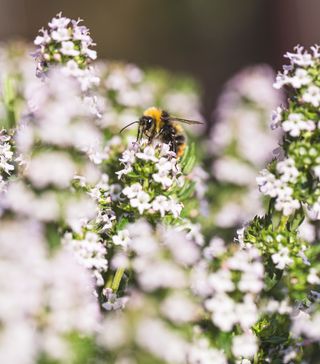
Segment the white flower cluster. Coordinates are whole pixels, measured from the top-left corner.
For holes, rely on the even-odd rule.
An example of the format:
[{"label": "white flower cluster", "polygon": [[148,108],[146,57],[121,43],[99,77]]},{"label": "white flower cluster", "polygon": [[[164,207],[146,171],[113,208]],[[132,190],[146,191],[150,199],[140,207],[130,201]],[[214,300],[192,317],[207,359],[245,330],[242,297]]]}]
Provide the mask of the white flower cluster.
[{"label": "white flower cluster", "polygon": [[[313,68],[318,62],[320,55],[318,46],[311,47],[312,53],[310,53],[300,46],[296,46],[295,49],[295,53],[287,53],[286,56],[290,61],[290,65],[284,66],[283,72],[279,72],[274,87],[279,89],[285,86],[290,86],[299,91],[300,95],[298,100],[302,103],[310,104],[313,107],[318,108],[320,104],[320,87],[318,87],[314,74]],[[298,112],[292,112],[287,116],[286,120],[282,120],[282,108],[278,108],[276,113],[274,126],[278,127],[282,121],[282,127],[284,131],[289,133],[290,136],[297,137],[301,135],[301,132],[308,131],[310,132],[315,130],[316,125],[314,120],[310,120]]]},{"label": "white flower cluster", "polygon": [[102,140],[100,132],[94,124],[94,118],[86,104],[81,97],[81,92],[76,81],[71,77],[64,74],[63,69],[56,68],[50,72],[50,76],[45,83],[40,82],[31,85],[27,92],[28,104],[30,110],[30,114],[24,125],[18,130],[17,141],[18,147],[24,152],[31,148],[35,138],[41,138],[43,143],[50,144],[63,148],[72,147],[82,151],[88,151],[89,156],[99,152]]},{"label": "white flower cluster", "polygon": [[67,72],[79,79],[83,91],[85,91],[94,85],[98,84],[99,80],[94,74],[92,68],[88,66],[91,61],[96,59],[97,56],[96,51],[89,48],[95,45],[90,37],[88,28],[79,24],[82,20],[72,20],[63,16],[60,13],[49,22],[49,29],[40,29],[41,35],[37,36],[33,43],[38,47],[34,55],[38,61],[37,68],[37,73],[39,77],[43,77],[51,66],[49,65],[62,64],[66,65]]},{"label": "white flower cluster", "polygon": [[204,339],[200,339],[194,343],[191,347],[188,354],[188,364],[209,364],[213,363],[218,364],[227,364],[227,360],[223,352],[211,347],[210,346],[208,340]]},{"label": "white flower cluster", "polygon": [[[33,50],[29,48],[29,44],[26,44],[20,41],[14,41],[12,42],[0,44],[0,115],[0,119],[5,122],[6,128],[11,127],[14,129],[15,125],[19,125],[22,119],[21,111],[24,111],[24,106],[26,102],[26,92],[32,84],[40,82],[34,75],[34,61],[30,55]],[[8,120],[8,106],[6,101],[7,97],[11,98],[10,102],[13,103],[10,108],[14,108],[14,113]]]},{"label": "white flower cluster", "polygon": [[278,176],[272,173],[265,169],[261,171],[260,176],[256,178],[260,190],[263,194],[275,199],[275,207],[277,211],[282,211],[285,216],[289,216],[295,211],[300,208],[300,202],[293,197],[294,188],[289,185],[295,183],[299,175],[299,172],[295,166],[294,160],[288,157],[287,159],[277,162],[276,169]]},{"label": "white flower cluster", "polygon": [[[305,68],[312,67],[315,63],[315,59],[319,59],[319,47],[315,46],[311,47],[312,54],[308,53],[302,46],[296,46],[294,49],[295,53],[289,52],[284,56],[290,60],[290,65],[284,66],[283,72],[279,72],[277,76],[276,81],[273,86],[276,88],[281,88],[285,85],[290,85],[297,89],[308,86],[312,83],[312,78],[308,72]],[[317,87],[313,86],[309,86],[307,90],[306,94],[316,94]],[[293,69],[294,73],[292,74]]]},{"label": "white flower cluster", "polygon": [[111,288],[104,288],[102,293],[104,301],[102,305],[103,308],[108,311],[115,310],[117,310],[125,308],[126,303],[128,299],[129,298],[125,296],[123,297],[118,297],[116,293],[115,294]]},{"label": "white flower cluster", "polygon": [[[10,211],[12,221],[16,220],[22,223],[29,220],[37,221],[39,230],[50,231],[42,243],[52,247],[60,244],[62,233],[67,226],[79,237],[83,233],[83,237],[78,240],[72,238],[68,233],[65,237],[65,245],[68,249],[61,248],[57,254],[64,252],[63,264],[72,268],[73,264],[80,270],[84,269],[74,260],[74,256],[86,268],[90,269],[99,284],[103,284],[102,272],[107,269],[106,250],[94,233],[88,232],[84,235],[83,227],[96,217],[96,205],[92,198],[84,193],[71,189],[71,185],[76,175],[93,183],[99,178],[99,173],[89,159],[88,148],[96,147],[95,143],[100,144],[101,138],[100,132],[91,122],[92,118],[86,108],[82,100],[79,85],[74,79],[67,76],[58,68],[50,72],[50,76],[45,84],[38,82],[32,93],[29,88],[29,112],[25,121],[16,131],[16,147],[26,160],[26,164],[20,172],[19,179],[8,183],[7,192],[1,202],[1,207],[4,212],[2,218],[6,217],[5,212]],[[90,289],[86,292],[88,299],[93,296],[94,286],[90,280]],[[79,274],[75,271],[70,273],[65,282],[72,284],[73,274]],[[61,304],[65,304],[64,299],[72,305],[72,301],[60,295]],[[73,251],[73,255],[65,253],[67,249]],[[56,319],[68,321],[68,316]],[[68,288],[71,292],[77,288]],[[78,314],[75,306],[74,315]],[[50,260],[47,264],[50,270]],[[74,313],[69,313],[70,319]],[[87,316],[86,312],[80,315]]]},{"label": "white flower cluster", "polygon": [[[264,287],[263,280],[264,270],[258,250],[252,247],[237,250],[230,256],[223,258],[227,252],[227,248],[222,239],[214,238],[209,245],[204,251],[204,259],[195,268],[193,276],[193,288],[196,294],[202,296],[204,300],[204,307],[211,315],[212,323],[222,331],[227,332],[233,331],[234,325],[239,325],[245,334],[234,337],[232,350],[235,357],[241,357],[248,358],[253,356],[257,350],[257,343],[255,338],[250,329],[259,318],[259,312],[256,303],[256,298]],[[222,259],[221,267],[213,272],[210,272],[210,261],[213,259]],[[232,298],[232,294],[237,291],[243,295],[241,300]],[[240,276],[236,279],[234,278],[236,274]]]},{"label": "white flower cluster", "polygon": [[[170,151],[169,145],[165,144],[159,146],[147,145],[144,141],[139,147],[135,143],[124,152],[120,160],[125,167],[117,173],[119,179],[133,171],[142,163],[144,168],[153,170],[151,184],[160,186],[160,190],[166,191],[171,187],[178,186],[182,187],[184,183],[184,177],[182,176],[181,171],[174,153]],[[146,211],[150,213],[159,212],[162,217],[169,213],[175,217],[179,217],[183,206],[171,196],[158,195],[153,198],[149,193],[144,190],[144,186],[137,182],[125,187],[121,193],[128,198],[132,207],[135,208],[142,214]]]},{"label": "white flower cluster", "polygon": [[182,205],[174,200],[172,197],[168,197],[161,195],[156,197],[150,202],[151,198],[148,193],[143,191],[142,185],[139,183],[135,183],[128,187],[125,187],[122,193],[127,196],[129,200],[132,207],[138,209],[139,213],[143,214],[145,210],[147,210],[152,213],[152,211],[160,213],[161,217],[164,217],[166,213],[171,213],[175,217],[179,217],[180,213],[182,209]]},{"label": "white flower cluster", "polygon": [[286,247],[280,246],[278,252],[273,254],[272,255],[271,257],[273,262],[275,263],[275,267],[281,270],[283,270],[287,267],[285,266],[291,266],[289,265],[293,264],[293,260],[290,256],[290,251],[288,247]]},{"label": "white flower cluster", "polygon": [[[86,154],[89,147],[99,148],[101,137],[100,133],[90,121],[88,112],[81,101],[79,88],[73,79],[67,77],[57,69],[50,74],[47,84],[38,84],[29,100],[29,105],[31,109],[24,123],[16,130],[16,148],[22,155],[26,165],[20,171],[23,180],[11,182],[7,187],[8,191],[5,197],[1,203],[2,207],[22,215],[35,218],[43,222],[57,221],[62,217],[70,227],[77,231],[81,230],[81,226],[94,217],[96,210],[95,204],[89,196],[69,193],[67,198],[59,199],[58,194],[70,187],[75,175],[81,175],[93,183],[99,177],[99,173],[90,161]],[[35,145],[37,145],[37,153],[33,153]],[[76,152],[78,158],[73,158]],[[34,190],[41,192],[36,194]],[[73,149],[73,153],[68,152]]]},{"label": "white flower cluster", "polygon": [[248,331],[248,332],[242,335],[238,335],[233,338],[232,349],[232,351],[235,357],[245,358],[243,360],[242,358],[242,363],[250,364],[250,361],[246,358],[253,358],[256,353],[258,350],[258,342],[256,336],[250,331]]},{"label": "white flower cluster", "polygon": [[0,256],[1,262],[0,275],[1,297],[0,314],[1,324],[0,347],[0,362],[5,363],[15,363],[24,364],[37,362],[41,355],[45,354],[55,360],[70,361],[73,354],[66,335],[76,333],[84,335],[93,334],[98,326],[99,318],[99,309],[96,301],[92,294],[93,284],[88,273],[66,252],[62,250],[50,257],[40,226],[36,223],[24,222],[2,221],[0,235]]},{"label": "white flower cluster", "polygon": [[0,133],[0,192],[4,191],[5,189],[6,184],[5,177],[10,175],[11,173],[14,169],[14,152],[12,151],[12,147],[10,143],[11,138],[10,136],[6,134],[5,130],[1,130]]},{"label": "white flower cluster", "polygon": [[185,363],[188,350],[188,342],[182,337],[177,334],[167,325],[161,320],[154,318],[153,319],[147,318],[140,321],[137,331],[137,341],[139,345],[157,357],[165,361],[163,362],[170,363],[183,364]]},{"label": "white flower cluster", "polygon": [[109,62],[107,63],[98,63],[97,67],[101,81],[100,86],[100,94],[106,96],[98,100],[103,110],[102,116],[99,122],[103,128],[120,129],[133,120],[137,120],[140,116],[143,110],[149,106],[155,103],[155,93],[151,83],[147,81],[145,73],[138,67],[132,64],[122,64]]},{"label": "white flower cluster", "polygon": [[319,220],[320,218],[320,197],[318,197],[318,198],[313,205],[309,206],[308,207],[308,216],[311,220],[312,221]]},{"label": "white flower cluster", "polygon": [[282,99],[282,94],[272,88],[274,76],[272,69],[265,65],[257,65],[241,71],[228,81],[218,102],[215,113],[216,121],[211,131],[208,149],[212,157],[211,173],[220,183],[219,199],[215,198],[212,210],[216,225],[223,228],[238,227],[262,211],[262,204],[260,196],[256,191],[255,180],[258,171],[272,156],[272,152],[277,145],[279,133],[270,132],[269,125],[271,112]]},{"label": "white flower cluster", "polygon": [[320,321],[320,313],[318,312],[311,314],[301,311],[300,311],[298,316],[293,320],[292,333],[297,337],[301,337],[301,336],[313,341],[319,341],[320,339],[320,333],[319,329]]},{"label": "white flower cluster", "polygon": [[[205,308],[212,313],[212,322],[223,331],[231,331],[235,324],[239,323],[243,330],[247,330],[258,320],[258,311],[254,301],[254,295],[259,293],[263,287],[263,266],[259,260],[254,261],[259,256],[255,249],[237,251],[235,255],[225,261],[224,267],[214,273],[210,273],[208,277],[208,284],[212,291],[212,296],[205,301]],[[227,294],[237,289],[244,293],[243,302],[237,303]],[[241,279],[236,285],[232,279],[232,270],[241,271]]]},{"label": "white flower cluster", "polygon": [[[159,226],[155,228],[144,220],[139,220],[126,226],[126,229],[122,230],[123,239],[128,238],[126,250],[119,250],[110,263],[111,268],[130,270],[134,278],[128,284],[126,291],[130,292],[130,298],[109,288],[105,290],[107,301],[102,305],[108,312],[100,339],[103,345],[112,350],[125,347],[130,348],[133,344],[135,348],[132,359],[136,358],[135,354],[140,348],[155,357],[161,359],[167,363],[186,363],[190,347],[180,328],[184,325],[195,321],[199,316],[198,306],[189,288],[189,267],[196,263],[200,257],[199,247],[195,242],[187,238],[186,234],[172,227]],[[114,313],[112,311],[120,309],[125,305],[125,309],[120,312]],[[117,339],[113,341],[113,335],[107,335],[115,330],[114,334]],[[163,291],[162,298],[157,294]],[[121,232],[116,235],[121,239]],[[213,357],[213,350],[210,357]]]},{"label": "white flower cluster", "polygon": [[108,267],[107,252],[105,245],[101,241],[99,235],[93,232],[88,231],[83,233],[83,238],[74,239],[71,233],[66,233],[62,240],[62,244],[64,244],[67,250],[71,251],[75,256],[78,262],[83,266],[91,271],[93,275],[96,280],[96,284],[100,286],[104,285],[103,273],[107,271]]},{"label": "white flower cluster", "polygon": [[282,127],[284,131],[289,133],[289,135],[293,137],[297,137],[300,136],[301,132],[307,131],[311,131],[315,130],[316,126],[314,121],[310,120],[305,120],[304,116],[301,114],[295,113],[291,113],[287,118],[287,120],[282,121]]},{"label": "white flower cluster", "polygon": [[[131,251],[136,252],[136,258],[133,259],[132,266],[137,275],[137,279],[142,289],[147,292],[151,292],[161,288],[184,289],[187,284],[187,276],[185,271],[185,267],[193,264],[199,259],[199,249],[196,243],[188,238],[186,234],[174,228],[163,227],[158,229],[156,235],[152,230],[150,225],[142,221],[128,225],[128,233],[130,237],[129,247]],[[167,250],[173,258],[169,260],[165,258],[164,250]]]},{"label": "white flower cluster", "polygon": [[254,169],[261,168],[270,157],[272,151],[275,147],[277,143],[277,135],[272,134],[269,130],[269,116],[271,112],[281,100],[281,94],[272,88],[273,72],[267,65],[258,65],[246,69],[242,71],[235,76],[227,83],[223,92],[218,102],[216,113],[217,120],[211,134],[210,145],[209,147],[214,155],[218,157],[224,155],[229,146],[233,145],[236,150],[234,157],[240,159],[247,161]]}]

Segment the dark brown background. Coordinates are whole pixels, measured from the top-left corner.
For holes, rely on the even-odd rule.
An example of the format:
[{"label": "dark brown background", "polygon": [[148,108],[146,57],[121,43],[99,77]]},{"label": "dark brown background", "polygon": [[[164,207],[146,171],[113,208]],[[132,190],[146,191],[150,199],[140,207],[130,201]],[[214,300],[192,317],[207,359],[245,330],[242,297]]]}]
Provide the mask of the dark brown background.
[{"label": "dark brown background", "polygon": [[44,26],[61,9],[66,16],[83,18],[98,46],[99,57],[124,60],[134,62],[141,66],[161,66],[174,71],[190,73],[200,81],[203,87],[204,112],[208,117],[224,81],[242,67],[258,62],[267,62],[277,69],[282,64],[282,54],[297,44],[310,45],[319,41],[320,35],[320,0],[85,0],[0,0],[0,41],[20,37],[32,40],[40,27]]}]

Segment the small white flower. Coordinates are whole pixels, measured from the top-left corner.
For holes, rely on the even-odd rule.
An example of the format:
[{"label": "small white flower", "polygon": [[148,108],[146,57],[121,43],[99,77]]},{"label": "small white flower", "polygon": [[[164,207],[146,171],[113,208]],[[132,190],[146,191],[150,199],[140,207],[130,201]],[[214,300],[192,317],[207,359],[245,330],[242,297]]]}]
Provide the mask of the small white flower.
[{"label": "small white flower", "polygon": [[35,156],[29,163],[27,171],[27,175],[33,185],[39,188],[43,188],[51,184],[52,184],[59,188],[66,188],[74,177],[76,169],[76,166],[73,161],[68,154],[61,152],[45,152]]},{"label": "small white flower", "polygon": [[247,333],[247,334],[240,335],[233,338],[232,349],[233,354],[237,357],[243,357],[248,358],[253,357],[256,353],[258,349],[257,341],[256,337],[252,334],[251,333]]},{"label": "small white flower", "polygon": [[171,161],[170,161],[166,158],[162,157],[162,159],[161,157],[156,165],[156,169],[157,167],[158,171],[169,173],[172,169],[173,166]]},{"label": "small white flower", "polygon": [[52,21],[48,23],[49,27],[54,29],[59,28],[66,28],[70,22],[70,19],[65,17],[62,17],[60,12],[58,15],[51,20]]},{"label": "small white flower", "polygon": [[143,191],[142,190],[142,187],[140,183],[135,183],[130,186],[125,187],[122,192],[125,195],[130,199],[131,199],[137,196],[139,192]]},{"label": "small white flower", "polygon": [[255,304],[252,296],[247,294],[244,298],[244,302],[236,304],[235,310],[238,318],[238,320],[243,330],[248,330],[251,326],[255,324],[259,317],[258,312],[257,306]]},{"label": "small white flower", "polygon": [[50,35],[49,35],[47,30],[43,30],[43,29],[39,32],[42,32],[42,36],[37,36],[34,41],[34,44],[38,46],[41,45],[49,43],[51,40],[51,39]]},{"label": "small white flower", "polygon": [[276,253],[272,254],[272,261],[276,264],[276,268],[283,270],[285,267],[290,265],[293,263],[293,259],[289,256],[290,251],[289,250],[287,247],[281,247],[279,251]]},{"label": "small white flower", "polygon": [[113,225],[113,223],[116,219],[115,213],[111,210],[106,210],[101,211],[100,209],[98,216],[96,220],[98,224],[101,224],[102,226],[100,230],[102,232],[104,232],[110,229]]},{"label": "small white flower", "polygon": [[63,41],[60,50],[62,54],[70,56],[77,56],[81,53],[79,51],[75,49],[75,46],[73,42],[71,41]]},{"label": "small white flower", "polygon": [[205,300],[205,308],[210,312],[212,312],[212,322],[219,328],[223,331],[228,332],[232,330],[233,326],[238,320],[235,310],[235,303],[230,297],[223,293],[221,293],[216,295],[212,298]]},{"label": "small white flower", "polygon": [[271,197],[276,197],[277,195],[277,190],[276,179],[275,175],[270,172],[266,169],[265,169],[260,172],[260,176],[256,177],[256,180],[259,187],[259,189],[263,194],[268,195]]},{"label": "small white flower", "polygon": [[278,162],[276,168],[279,173],[282,174],[280,180],[284,182],[296,182],[296,180],[299,174],[299,172],[295,166],[295,163],[293,159],[289,158],[286,159],[280,162]]},{"label": "small white flower", "polygon": [[125,166],[125,168],[117,172],[116,171],[116,175],[118,176],[118,179],[121,179],[123,175],[125,175],[133,171],[133,168],[129,165],[127,166]]},{"label": "small white flower", "polygon": [[320,199],[313,204],[313,205],[308,207],[308,216],[309,216],[311,220],[319,220],[320,218]]},{"label": "small white flower", "polygon": [[281,89],[284,85],[290,83],[292,78],[288,77],[288,71],[286,70],[282,73],[279,72],[276,77],[276,81],[273,83],[273,87],[276,89]]},{"label": "small white flower", "polygon": [[165,214],[168,209],[168,199],[164,196],[155,196],[157,197],[153,200],[152,205],[153,210],[160,212],[161,217],[164,217]]},{"label": "small white flower", "polygon": [[246,272],[242,274],[241,279],[238,284],[239,290],[243,292],[247,292],[258,293],[262,290],[263,286],[263,282],[260,277],[256,274],[252,272]]},{"label": "small white flower", "polygon": [[170,145],[165,143],[162,143],[161,145],[160,156],[163,157],[174,157],[176,156],[176,152],[175,154],[174,152],[170,150]]},{"label": "small white flower", "polygon": [[318,165],[313,168],[313,169],[316,176],[316,177],[320,179],[320,165]]},{"label": "small white flower", "polygon": [[314,107],[318,107],[320,104],[320,88],[314,85],[312,85],[308,87],[307,91],[303,94],[302,98],[304,102],[306,102],[311,103]]},{"label": "small white flower", "polygon": [[169,187],[173,184],[173,181],[171,177],[169,176],[167,171],[166,170],[162,170],[157,173],[153,174],[152,176],[155,182],[160,183],[164,189],[168,188]]},{"label": "small white flower", "polygon": [[115,292],[114,294],[111,288],[105,288],[103,291],[103,295],[105,296],[106,300],[102,305],[102,307],[108,311],[122,309],[125,307],[125,302],[126,304],[127,298],[126,297],[122,297],[118,298]]},{"label": "small white flower", "polygon": [[135,161],[136,152],[134,150],[130,150],[128,149],[124,151],[121,158],[119,159],[120,161],[121,162],[125,164],[130,164],[130,165],[134,163]]},{"label": "small white flower", "polygon": [[316,128],[314,121],[310,120],[305,120],[302,114],[292,113],[288,116],[288,119],[284,121],[283,120],[282,127],[285,132],[289,132],[289,134],[293,137],[297,137],[300,135],[301,131],[312,131]]},{"label": "small white flower", "polygon": [[76,61],[72,59],[66,63],[65,73],[78,77],[79,76],[82,74],[82,70],[79,67]]},{"label": "small white flower", "polygon": [[320,284],[320,280],[319,273],[315,268],[311,268],[307,278],[308,283],[313,284],[318,284],[318,285]]},{"label": "small white flower", "polygon": [[301,86],[306,85],[310,83],[312,79],[311,78],[306,70],[301,68],[297,68],[295,72],[295,74],[293,78],[291,78],[291,83],[294,88],[300,88]]},{"label": "small white flower", "polygon": [[[285,195],[287,196],[282,196],[277,198],[276,201],[275,205],[275,209],[279,211],[282,211],[285,216],[289,216],[290,215],[300,208],[300,203],[298,200],[294,199],[289,195]],[[288,190],[290,189],[289,187]]]},{"label": "small white flower", "polygon": [[87,55],[90,59],[95,60],[97,57],[97,52],[95,50],[89,49],[87,44],[86,42],[82,42],[81,45],[82,45],[81,49],[81,53]]},{"label": "small white flower", "polygon": [[214,289],[215,292],[230,292],[234,291],[235,287],[234,283],[232,281],[231,272],[228,270],[220,270],[218,271],[210,274],[208,278],[210,286]]},{"label": "small white flower", "polygon": [[130,238],[129,231],[125,229],[123,230],[118,231],[117,235],[114,235],[112,238],[114,244],[117,245],[121,246],[125,249],[127,249],[130,242]]},{"label": "small white flower", "polygon": [[168,201],[168,211],[169,211],[174,215],[172,216],[176,217],[176,218],[180,216],[183,206],[183,205],[175,200],[171,197],[170,197]]},{"label": "small white flower", "polygon": [[130,200],[130,203],[132,207],[137,208],[140,214],[144,213],[143,212],[151,207],[151,204],[149,203],[150,199],[150,197],[146,192],[142,191],[141,191],[137,193],[136,197]]},{"label": "small white flower", "polygon": [[52,31],[51,35],[52,39],[53,39],[59,42],[66,41],[68,41],[70,38],[70,34],[68,29],[64,28],[58,28],[57,30],[53,31]]},{"label": "small white flower", "polygon": [[146,146],[142,153],[140,152],[136,153],[136,157],[140,159],[153,161],[155,162],[159,160],[157,159],[159,158],[155,157],[155,150],[153,146],[149,145],[147,146]]},{"label": "small white flower", "polygon": [[[312,58],[312,55],[306,51],[303,50],[305,49],[301,46],[297,46],[293,49],[297,52],[295,53],[287,52],[285,56],[286,58],[290,59],[292,63],[302,67],[313,66],[314,62]],[[316,47],[311,47],[314,53],[314,58],[319,58],[317,55],[318,50],[316,45]]]},{"label": "small white flower", "polygon": [[201,339],[195,344],[197,345],[192,345],[189,351],[188,358],[188,363],[191,364],[227,364],[227,360],[223,352],[210,346],[209,342],[205,339]]},{"label": "small white flower", "polygon": [[210,260],[216,257],[218,257],[225,253],[226,251],[226,246],[224,240],[218,237],[213,237],[210,241],[209,245],[205,248],[204,249],[204,255],[207,260]]},{"label": "small white flower", "polygon": [[283,109],[281,107],[277,107],[272,113],[272,118],[271,129],[273,130],[280,126],[282,118],[282,113]]}]

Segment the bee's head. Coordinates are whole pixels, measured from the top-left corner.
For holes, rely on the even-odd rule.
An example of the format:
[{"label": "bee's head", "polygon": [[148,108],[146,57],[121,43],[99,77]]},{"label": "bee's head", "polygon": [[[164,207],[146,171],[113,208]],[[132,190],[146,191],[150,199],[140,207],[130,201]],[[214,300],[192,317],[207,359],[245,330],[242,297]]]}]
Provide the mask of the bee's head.
[{"label": "bee's head", "polygon": [[144,115],[140,118],[139,123],[141,125],[142,129],[148,131],[146,130],[151,130],[153,128],[155,121],[153,117],[145,115]]}]

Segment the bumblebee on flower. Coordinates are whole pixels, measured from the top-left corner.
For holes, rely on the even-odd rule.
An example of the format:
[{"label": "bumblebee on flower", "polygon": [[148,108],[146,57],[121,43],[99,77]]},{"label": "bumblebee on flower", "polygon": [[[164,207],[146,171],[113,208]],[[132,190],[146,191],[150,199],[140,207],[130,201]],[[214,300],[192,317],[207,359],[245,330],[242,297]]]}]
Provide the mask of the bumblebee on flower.
[{"label": "bumblebee on flower", "polygon": [[177,157],[181,157],[184,153],[186,146],[186,138],[182,126],[178,123],[183,123],[191,125],[194,124],[202,124],[202,122],[184,119],[172,116],[168,112],[155,107],[147,108],[140,119],[129,124],[122,129],[120,133],[128,127],[136,123],[139,124],[137,136],[137,142],[140,142],[143,136],[147,137],[150,144],[154,139],[158,139],[162,142],[170,146],[170,150],[176,153]]}]

